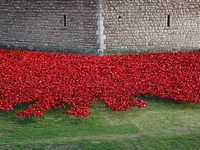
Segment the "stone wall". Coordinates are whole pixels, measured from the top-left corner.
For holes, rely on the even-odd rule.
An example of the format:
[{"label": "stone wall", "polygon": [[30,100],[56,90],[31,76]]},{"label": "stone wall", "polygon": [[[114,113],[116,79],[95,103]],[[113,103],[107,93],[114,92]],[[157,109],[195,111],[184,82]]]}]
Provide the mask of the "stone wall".
[{"label": "stone wall", "polygon": [[117,0],[103,0],[104,20],[104,24],[105,28],[104,33],[106,36],[105,45],[106,43],[106,48],[104,51],[105,54],[123,53],[132,53],[147,52],[158,51],[156,52],[165,51],[181,51],[200,50],[200,0]]},{"label": "stone wall", "polygon": [[1,47],[37,50],[63,51],[67,52],[80,53],[89,53],[91,54],[96,53],[98,47],[97,42],[97,37],[96,33],[97,29],[97,1],[95,0],[0,0],[0,45]]},{"label": "stone wall", "polygon": [[0,47],[14,48],[36,50],[45,50],[71,52],[76,53],[99,54],[134,53],[169,51],[191,51],[200,49],[200,0],[0,0]]}]

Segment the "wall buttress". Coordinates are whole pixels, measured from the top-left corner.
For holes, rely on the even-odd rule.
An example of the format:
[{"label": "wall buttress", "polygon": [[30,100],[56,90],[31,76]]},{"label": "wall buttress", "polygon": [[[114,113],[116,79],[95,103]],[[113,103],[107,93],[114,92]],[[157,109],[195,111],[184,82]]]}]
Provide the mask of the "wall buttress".
[{"label": "wall buttress", "polygon": [[103,1],[101,0],[99,0],[98,3],[98,10],[97,14],[98,18],[97,24],[98,26],[98,30],[96,34],[97,34],[98,38],[97,42],[99,46],[98,51],[99,55],[104,55],[104,49],[106,49],[106,45],[105,45],[104,41],[106,37],[104,34],[104,22],[103,24],[104,18],[102,14],[103,14],[103,9],[102,5]]}]

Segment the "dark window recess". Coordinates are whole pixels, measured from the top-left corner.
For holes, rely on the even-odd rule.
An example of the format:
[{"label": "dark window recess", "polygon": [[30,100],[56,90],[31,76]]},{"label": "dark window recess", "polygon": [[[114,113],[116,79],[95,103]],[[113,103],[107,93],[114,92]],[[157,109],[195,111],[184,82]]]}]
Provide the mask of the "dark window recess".
[{"label": "dark window recess", "polygon": [[170,15],[168,15],[167,20],[167,26],[170,27]]},{"label": "dark window recess", "polygon": [[66,27],[66,15],[64,15],[64,27]]}]

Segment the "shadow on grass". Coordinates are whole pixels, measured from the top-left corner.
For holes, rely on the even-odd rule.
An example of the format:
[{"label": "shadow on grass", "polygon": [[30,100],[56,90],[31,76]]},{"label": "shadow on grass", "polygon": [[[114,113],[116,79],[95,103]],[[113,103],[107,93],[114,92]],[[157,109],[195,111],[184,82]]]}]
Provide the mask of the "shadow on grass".
[{"label": "shadow on grass", "polygon": [[[17,112],[21,111],[25,109],[31,104],[33,104],[37,102],[37,100],[35,100],[29,103],[25,103],[18,105],[14,107],[14,111],[4,111],[0,110],[0,116],[6,116],[7,121],[11,121],[14,122],[18,124],[30,124],[38,122],[42,122],[48,118],[49,122],[58,120],[58,123],[60,120],[69,122],[69,123],[74,125],[81,124],[95,124],[100,120],[96,119],[99,117],[100,111],[103,111],[113,116],[126,116],[126,111],[120,111],[122,112],[115,111],[113,112],[110,108],[106,107],[104,101],[92,102],[92,106],[91,110],[92,114],[91,116],[81,118],[67,114],[63,114],[66,110],[72,108],[69,104],[66,109],[60,109],[60,110],[53,108],[48,111],[48,112],[44,113],[44,116],[40,117],[33,116],[29,117],[23,116],[16,116]],[[187,110],[196,110],[200,109],[200,105],[199,105],[192,103],[185,103],[181,101],[176,101],[172,99],[162,98],[151,96],[140,95],[137,98],[142,100],[143,98],[147,104],[146,108],[141,108],[143,109],[137,108],[130,108],[132,109],[130,110],[139,115],[142,111],[146,111],[150,110],[168,108],[166,109]]]},{"label": "shadow on grass", "polygon": [[176,100],[167,98],[162,98],[154,96],[144,95],[140,95],[136,98],[141,99],[143,99],[147,104],[146,108],[147,107],[151,105],[158,105],[167,107],[173,109],[180,109],[178,110],[182,109],[180,110],[185,109],[200,109],[200,104],[197,104],[188,102],[184,102],[180,100]]}]

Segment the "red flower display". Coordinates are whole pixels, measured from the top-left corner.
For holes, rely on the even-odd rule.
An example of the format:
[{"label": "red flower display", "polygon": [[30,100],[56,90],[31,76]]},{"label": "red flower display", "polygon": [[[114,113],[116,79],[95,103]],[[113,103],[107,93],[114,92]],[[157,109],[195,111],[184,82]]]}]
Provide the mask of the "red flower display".
[{"label": "red flower display", "polygon": [[135,98],[141,94],[173,99],[177,101],[180,100],[184,102],[200,103],[200,53],[195,52],[177,53],[163,53],[137,54],[106,56],[90,56],[74,54],[62,54],[46,52],[36,52],[13,50],[0,49],[0,110],[13,110],[13,106],[24,103],[28,103],[37,100],[34,104],[30,104],[26,109],[18,113],[19,116],[32,116],[30,115],[41,116],[45,112],[52,108],[66,108],[68,104],[72,108],[65,113],[81,117],[90,115],[89,111],[92,101],[104,101],[106,106],[118,111],[126,110],[132,107],[145,107],[146,103],[142,100]]}]

